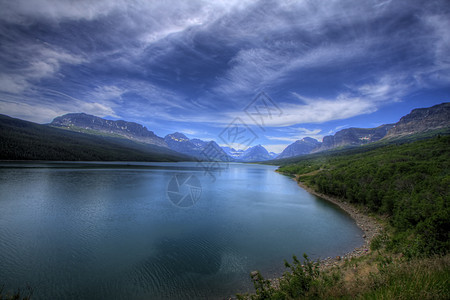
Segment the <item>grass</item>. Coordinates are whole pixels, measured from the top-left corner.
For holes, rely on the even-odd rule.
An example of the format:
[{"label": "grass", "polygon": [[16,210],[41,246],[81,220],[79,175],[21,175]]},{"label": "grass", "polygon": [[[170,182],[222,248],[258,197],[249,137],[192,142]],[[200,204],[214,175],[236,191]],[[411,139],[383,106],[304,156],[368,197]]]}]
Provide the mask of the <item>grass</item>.
[{"label": "grass", "polygon": [[417,258],[409,259],[398,255],[394,256],[384,251],[376,251],[364,256],[342,262],[336,266],[328,268],[317,273],[306,270],[308,262],[303,262],[304,273],[297,273],[292,270],[286,273],[281,280],[281,284],[276,288],[259,274],[251,279],[255,282],[256,294],[250,295],[238,295],[238,299],[250,299],[254,300],[265,299],[401,299],[449,299],[450,291],[450,255],[429,257],[424,259]]},{"label": "grass", "polygon": [[362,258],[359,262],[351,263],[339,270],[341,272],[343,280],[336,285],[323,288],[318,294],[320,298],[331,299],[339,298],[344,299],[447,299],[450,294],[449,286],[450,268],[450,255],[439,256],[423,259],[416,258],[411,260],[407,260],[401,257],[393,257],[386,253],[377,253],[370,256]]},{"label": "grass", "polygon": [[442,257],[431,258],[425,259],[418,259],[411,261],[396,263],[380,269],[378,274],[369,278],[372,289],[361,294],[361,299],[447,299],[450,295],[450,284],[449,280],[450,276],[450,257],[449,255]]}]

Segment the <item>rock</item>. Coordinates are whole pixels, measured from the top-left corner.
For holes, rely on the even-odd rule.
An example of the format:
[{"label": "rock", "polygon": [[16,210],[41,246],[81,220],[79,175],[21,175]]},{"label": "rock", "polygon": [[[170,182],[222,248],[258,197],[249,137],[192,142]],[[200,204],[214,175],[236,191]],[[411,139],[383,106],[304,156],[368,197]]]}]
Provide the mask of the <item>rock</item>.
[{"label": "rock", "polygon": [[444,128],[449,127],[450,103],[443,103],[432,107],[416,109],[412,110],[410,114],[406,115],[400,119],[400,121],[396,123],[394,127],[390,128],[385,136],[391,138],[401,136],[422,132],[428,131],[434,129]]},{"label": "rock", "polygon": [[252,279],[256,279],[258,276],[259,272],[257,271],[252,271],[250,274]]}]

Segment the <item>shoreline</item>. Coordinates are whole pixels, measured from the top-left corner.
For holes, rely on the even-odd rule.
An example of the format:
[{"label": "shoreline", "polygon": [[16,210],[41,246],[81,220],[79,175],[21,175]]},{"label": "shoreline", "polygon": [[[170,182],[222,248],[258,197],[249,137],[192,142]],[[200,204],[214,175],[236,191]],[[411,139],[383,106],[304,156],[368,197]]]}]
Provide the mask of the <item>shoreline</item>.
[{"label": "shoreline", "polygon": [[[315,196],[330,202],[336,205],[346,212],[355,222],[358,227],[363,231],[363,235],[364,243],[360,246],[355,248],[351,251],[346,253],[342,256],[338,255],[334,257],[320,258],[314,261],[319,261],[319,270],[325,270],[344,264],[346,260],[363,256],[368,254],[371,252],[370,248],[370,244],[373,238],[377,236],[383,228],[381,224],[375,220],[376,219],[359,210],[353,205],[347,202],[337,198],[323,194],[314,190],[298,180],[301,175],[290,176],[290,174],[280,172],[277,170],[274,171],[282,175],[288,176],[296,182],[300,188]],[[275,289],[279,288],[280,280],[283,276],[282,274],[280,277],[267,278]],[[233,297],[228,299],[234,299]]]},{"label": "shoreline", "polygon": [[276,171],[281,174],[291,177],[297,183],[299,187],[305,190],[309,193],[315,196],[330,202],[336,205],[346,212],[355,222],[358,227],[363,231],[363,236],[364,242],[361,246],[357,247],[351,251],[346,253],[342,256],[330,257],[323,259],[319,259],[321,269],[323,269],[337,265],[344,260],[362,256],[370,253],[370,244],[373,238],[378,235],[383,228],[374,218],[359,210],[353,205],[347,202],[337,198],[323,194],[314,190],[298,180],[301,175],[296,175],[292,177],[288,174]]}]

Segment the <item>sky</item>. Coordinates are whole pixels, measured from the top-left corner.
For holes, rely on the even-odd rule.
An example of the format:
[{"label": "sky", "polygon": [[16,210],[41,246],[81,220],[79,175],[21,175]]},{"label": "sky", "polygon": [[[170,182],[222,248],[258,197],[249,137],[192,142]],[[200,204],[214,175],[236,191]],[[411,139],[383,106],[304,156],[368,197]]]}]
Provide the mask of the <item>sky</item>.
[{"label": "sky", "polygon": [[344,128],[355,127],[367,128],[395,122],[415,108],[427,107],[450,100],[450,1],[382,0],[299,0],[255,1],[251,0],[185,1],[142,1],[110,0],[85,1],[47,0],[0,0],[0,113],[39,123],[49,123],[53,118],[67,113],[82,112],[113,120],[120,119],[140,123],[160,136],[179,131],[191,138],[214,140],[220,144],[243,149],[260,143],[270,151],[279,152],[296,140],[309,136],[319,140]]}]

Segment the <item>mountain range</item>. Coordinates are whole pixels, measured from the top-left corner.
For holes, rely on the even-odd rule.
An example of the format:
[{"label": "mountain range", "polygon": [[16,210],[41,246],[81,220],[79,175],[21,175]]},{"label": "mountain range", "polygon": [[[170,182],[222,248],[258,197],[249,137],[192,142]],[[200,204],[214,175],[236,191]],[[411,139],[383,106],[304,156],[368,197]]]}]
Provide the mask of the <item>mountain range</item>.
[{"label": "mountain range", "polygon": [[179,161],[186,160],[191,161],[193,158],[167,148],[143,143],[120,137],[73,131],[26,121],[3,115],[0,115],[0,160],[38,160],[61,161]]},{"label": "mountain range", "polygon": [[415,109],[394,124],[387,124],[372,128],[349,128],[341,130],[330,136],[325,136],[321,142],[308,136],[287,146],[279,155],[268,151],[261,145],[242,150],[226,147],[221,147],[214,141],[206,141],[195,138],[191,139],[179,132],[160,137],[140,124],[121,120],[114,121],[83,113],[72,113],[57,117],[49,124],[38,124],[0,115],[0,141],[1,159],[81,160],[152,160],[156,161],[165,160],[198,160],[221,161],[254,162],[288,158],[340,148],[359,146],[383,140],[387,140],[431,130],[450,127],[450,103],[444,103],[428,108]]},{"label": "mountain range", "polygon": [[349,128],[341,130],[330,136],[325,136],[321,142],[308,137],[299,140],[288,146],[285,149],[276,159],[281,159],[315,153],[342,147],[353,147],[371,143],[385,139],[385,140],[398,138],[404,136],[449,127],[450,125],[450,103],[447,102],[427,108],[421,108],[412,110],[409,114],[401,118],[400,121],[394,124],[387,124],[379,126],[375,128]]},{"label": "mountain range", "polygon": [[256,145],[258,146],[250,147],[245,150],[239,149],[237,150],[233,148],[229,147],[221,147],[225,152],[236,161],[250,162],[270,160],[275,158],[279,155],[273,152],[269,152],[261,145]]},{"label": "mountain range", "polygon": [[116,121],[108,120],[95,116],[82,113],[72,113],[57,117],[48,125],[52,127],[63,128],[72,131],[83,133],[125,138],[137,142],[163,147],[200,160],[253,162],[270,160],[276,157],[275,153],[270,154],[263,146],[259,145],[243,150],[237,150],[227,147],[221,147],[214,141],[204,141],[200,139],[190,139],[182,133],[177,132],[167,135],[163,138],[158,136],[143,126],[137,123],[120,120]]}]

